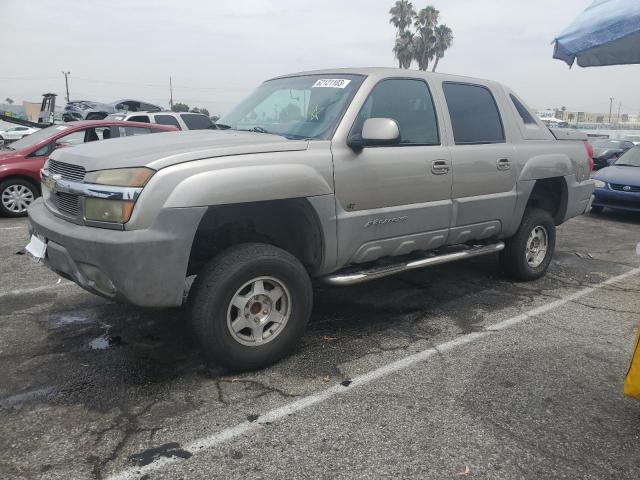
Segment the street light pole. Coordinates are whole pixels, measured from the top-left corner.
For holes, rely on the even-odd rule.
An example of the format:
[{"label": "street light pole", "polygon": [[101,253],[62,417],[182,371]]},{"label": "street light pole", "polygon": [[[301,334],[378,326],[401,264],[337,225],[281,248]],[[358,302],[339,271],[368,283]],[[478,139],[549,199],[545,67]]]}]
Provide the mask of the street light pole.
[{"label": "street light pole", "polygon": [[620,100],[618,107],[617,123],[620,123],[621,109],[621,102]]},{"label": "street light pole", "polygon": [[612,105],[614,98],[612,97],[610,97],[610,102],[609,119],[609,124],[611,124],[612,109]]},{"label": "street light pole", "polygon": [[69,92],[68,79],[68,75],[70,75],[70,72],[68,72],[62,71],[62,75],[63,74],[65,78],[66,92],[66,99],[68,103],[70,101]]},{"label": "street light pole", "polygon": [[170,75],[170,108],[172,112],[173,110],[173,97],[172,82],[172,78]]}]

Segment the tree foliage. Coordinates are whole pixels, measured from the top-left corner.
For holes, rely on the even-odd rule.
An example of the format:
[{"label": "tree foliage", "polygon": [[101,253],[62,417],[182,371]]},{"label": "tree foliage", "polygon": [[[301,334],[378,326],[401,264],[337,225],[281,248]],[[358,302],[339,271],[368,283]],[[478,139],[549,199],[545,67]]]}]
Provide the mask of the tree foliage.
[{"label": "tree foliage", "polygon": [[183,103],[177,102],[176,104],[175,102],[172,108],[172,111],[177,112],[189,112],[189,107],[188,105]]},{"label": "tree foliage", "polygon": [[9,97],[8,96],[5,100],[6,103],[10,105],[12,105],[14,102],[15,101],[11,98]]},{"label": "tree foliage", "polygon": [[[396,27],[397,31],[393,51],[397,60],[400,68],[410,68],[413,61],[417,63],[419,70],[427,70],[431,61],[435,60],[433,67],[433,72],[437,67],[439,60],[443,57],[445,52],[451,45],[453,41],[453,32],[449,27],[443,24],[438,24],[439,12],[435,7],[429,5],[417,12],[409,0],[397,0],[389,12],[390,16],[390,23]],[[414,31],[410,30],[411,25],[416,29]]]}]

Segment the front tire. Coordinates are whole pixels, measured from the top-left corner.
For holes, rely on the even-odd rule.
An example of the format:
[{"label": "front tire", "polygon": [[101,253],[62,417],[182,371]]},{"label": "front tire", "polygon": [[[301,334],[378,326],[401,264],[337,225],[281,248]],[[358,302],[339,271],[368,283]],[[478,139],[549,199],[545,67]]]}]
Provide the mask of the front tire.
[{"label": "front tire", "polygon": [[304,332],[311,313],[313,296],[311,281],[304,267],[296,258],[285,251],[271,245],[254,243],[235,246],[223,252],[207,264],[196,278],[189,296],[189,315],[192,330],[207,359],[235,371],[253,370],[265,367],[279,360],[291,352]]},{"label": "front tire", "polygon": [[519,228],[514,236],[505,241],[505,248],[500,254],[500,260],[502,268],[508,276],[518,281],[530,281],[542,277],[546,272],[551,261],[555,249],[556,235],[555,224],[552,217],[547,211],[536,208],[528,208],[525,212]]},{"label": "front tire", "polygon": [[21,217],[27,215],[27,209],[32,202],[39,196],[39,191],[35,184],[27,180],[16,178],[10,178],[0,182],[0,215],[7,217]]}]

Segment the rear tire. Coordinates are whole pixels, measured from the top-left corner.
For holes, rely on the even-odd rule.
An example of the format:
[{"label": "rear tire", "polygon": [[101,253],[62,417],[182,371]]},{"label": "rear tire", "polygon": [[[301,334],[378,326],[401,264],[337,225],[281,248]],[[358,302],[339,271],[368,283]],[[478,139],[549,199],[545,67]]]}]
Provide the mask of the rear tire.
[{"label": "rear tire", "polygon": [[518,281],[530,281],[540,278],[545,274],[553,255],[555,249],[556,233],[555,224],[550,214],[545,210],[534,208],[528,208],[525,212],[519,228],[515,235],[505,241],[505,248],[500,254],[500,262],[503,270],[510,277]]},{"label": "rear tire", "polygon": [[21,217],[27,215],[27,208],[34,200],[40,196],[39,190],[35,184],[27,180],[19,178],[10,178],[0,182],[0,215],[7,217]]},{"label": "rear tire", "polygon": [[238,245],[225,250],[206,265],[196,278],[189,296],[188,306],[191,328],[207,359],[235,371],[253,370],[265,367],[279,360],[291,352],[304,332],[312,310],[313,293],[310,279],[304,267],[295,257],[283,250],[268,244],[251,243]]}]

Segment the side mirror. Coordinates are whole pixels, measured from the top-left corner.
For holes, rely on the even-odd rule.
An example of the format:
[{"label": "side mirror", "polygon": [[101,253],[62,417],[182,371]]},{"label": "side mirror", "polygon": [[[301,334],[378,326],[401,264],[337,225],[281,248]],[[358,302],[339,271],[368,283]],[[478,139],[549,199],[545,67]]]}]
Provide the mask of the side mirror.
[{"label": "side mirror", "polygon": [[399,143],[400,139],[400,133],[398,125],[395,120],[388,118],[369,118],[364,123],[361,134],[354,135],[348,139],[348,145],[352,148],[362,148],[368,146],[375,146],[394,145]]}]

